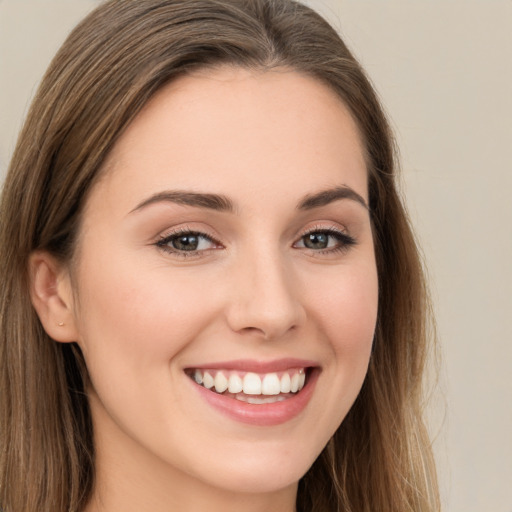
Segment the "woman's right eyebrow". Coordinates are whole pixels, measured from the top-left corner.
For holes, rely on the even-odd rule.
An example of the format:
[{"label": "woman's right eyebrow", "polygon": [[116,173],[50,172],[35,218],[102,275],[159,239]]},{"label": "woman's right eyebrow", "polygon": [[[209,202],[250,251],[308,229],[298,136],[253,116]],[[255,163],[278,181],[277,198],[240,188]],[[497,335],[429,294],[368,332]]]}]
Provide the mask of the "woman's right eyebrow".
[{"label": "woman's right eyebrow", "polygon": [[139,211],[152,204],[163,202],[169,202],[177,204],[209,209],[218,211],[234,213],[235,209],[233,202],[225,196],[217,194],[192,192],[188,191],[170,190],[156,193],[139,203],[134,209],[130,211],[130,214]]}]

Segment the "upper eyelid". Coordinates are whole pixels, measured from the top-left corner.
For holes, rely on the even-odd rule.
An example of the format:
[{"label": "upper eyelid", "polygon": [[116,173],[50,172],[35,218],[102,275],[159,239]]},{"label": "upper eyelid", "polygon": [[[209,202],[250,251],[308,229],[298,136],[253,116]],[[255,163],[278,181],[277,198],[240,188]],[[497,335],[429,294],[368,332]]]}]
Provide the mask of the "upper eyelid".
[{"label": "upper eyelid", "polygon": [[185,225],[174,228],[169,228],[161,232],[158,236],[158,240],[166,239],[175,236],[191,234],[202,236],[220,244],[219,237],[208,230],[203,228],[195,228],[189,225]]},{"label": "upper eyelid", "polygon": [[305,237],[313,233],[325,233],[331,236],[338,236],[345,239],[350,240],[354,242],[357,240],[346,231],[341,229],[330,227],[332,228],[326,228],[314,229],[308,230],[302,233],[294,244],[298,242]]},{"label": "upper eyelid", "polygon": [[217,240],[217,238],[207,233],[197,230],[179,230],[172,232],[167,233],[163,235],[160,235],[158,241],[157,239],[157,244],[172,239],[172,238],[187,235],[195,235],[209,240],[215,244],[222,245],[220,241]]},{"label": "upper eyelid", "polygon": [[329,221],[327,225],[325,224],[314,224],[304,229],[300,230],[297,236],[299,238],[314,232],[328,232],[337,233],[345,235],[350,236],[349,230],[345,226],[341,225],[337,222]]},{"label": "upper eyelid", "polygon": [[345,229],[339,228],[332,226],[327,227],[325,226],[319,226],[317,227],[309,228],[303,231],[302,236],[306,235],[310,233],[319,232],[324,232],[341,233],[346,234],[346,230]]},{"label": "upper eyelid", "polygon": [[[220,243],[217,236],[210,234],[206,230],[196,229],[195,228],[186,226],[187,227],[181,227],[164,232],[158,235],[158,240],[161,240],[181,235],[192,234],[202,236],[218,243]],[[299,231],[296,236],[299,239],[308,234],[315,232],[328,232],[344,234],[348,234],[347,230],[344,228],[332,226],[313,226]]]}]

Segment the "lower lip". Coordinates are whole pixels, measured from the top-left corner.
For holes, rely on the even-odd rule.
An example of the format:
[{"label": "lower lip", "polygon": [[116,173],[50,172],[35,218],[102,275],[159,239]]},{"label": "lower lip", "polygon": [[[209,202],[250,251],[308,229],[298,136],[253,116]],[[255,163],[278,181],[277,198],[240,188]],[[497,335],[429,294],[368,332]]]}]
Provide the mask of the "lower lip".
[{"label": "lower lip", "polygon": [[316,368],[309,373],[306,384],[302,390],[295,395],[283,401],[264,404],[251,404],[213,392],[197,384],[190,379],[192,385],[196,388],[199,393],[211,406],[235,420],[243,423],[260,426],[270,426],[282,424],[290,420],[300,414],[306,407],[313,393],[319,372]]}]

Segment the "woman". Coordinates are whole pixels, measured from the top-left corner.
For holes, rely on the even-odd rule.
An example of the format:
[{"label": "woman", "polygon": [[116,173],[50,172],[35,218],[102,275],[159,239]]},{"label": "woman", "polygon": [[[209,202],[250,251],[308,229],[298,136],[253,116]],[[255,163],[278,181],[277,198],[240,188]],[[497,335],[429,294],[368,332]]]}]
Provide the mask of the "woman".
[{"label": "woman", "polygon": [[0,246],[2,267],[1,310],[0,503],[4,511],[224,510],[341,511],[438,510],[436,482],[429,441],[422,422],[422,378],[426,349],[426,294],[416,247],[396,189],[392,139],[385,117],[363,71],[333,29],[308,7],[286,0],[146,0],[104,3],[73,31],[52,63],[40,87],[19,140],[3,190]]}]

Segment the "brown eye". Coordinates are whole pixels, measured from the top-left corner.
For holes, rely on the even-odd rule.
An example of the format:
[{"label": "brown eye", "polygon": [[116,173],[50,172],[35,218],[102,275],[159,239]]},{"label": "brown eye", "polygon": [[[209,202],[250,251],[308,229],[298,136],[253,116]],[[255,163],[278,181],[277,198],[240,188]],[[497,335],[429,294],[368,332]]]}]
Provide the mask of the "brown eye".
[{"label": "brown eye", "polygon": [[168,235],[157,242],[157,246],[169,252],[180,254],[189,253],[197,253],[218,247],[217,243],[205,234],[197,232],[181,232]]},{"label": "brown eye", "polygon": [[356,243],[356,240],[349,235],[340,231],[334,230],[315,230],[303,235],[300,240],[293,246],[297,248],[304,248],[315,251],[333,252],[340,250],[347,249]]},{"label": "brown eye", "polygon": [[328,248],[329,244],[329,239],[330,235],[324,232],[317,232],[313,233],[310,233],[304,236],[303,241],[305,247],[311,249],[324,249]]},{"label": "brown eye", "polygon": [[174,249],[182,251],[193,251],[197,250],[199,246],[200,240],[199,236],[195,234],[188,234],[176,236],[169,240],[168,245],[171,245]]}]

